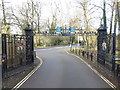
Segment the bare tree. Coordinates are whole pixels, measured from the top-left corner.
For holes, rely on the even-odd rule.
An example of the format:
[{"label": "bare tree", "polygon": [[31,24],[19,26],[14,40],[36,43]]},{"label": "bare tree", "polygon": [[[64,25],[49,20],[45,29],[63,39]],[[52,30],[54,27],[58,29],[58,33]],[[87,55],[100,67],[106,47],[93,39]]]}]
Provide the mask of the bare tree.
[{"label": "bare tree", "polygon": [[11,11],[13,19],[12,17],[13,21],[13,23],[10,23],[16,25],[22,30],[23,28],[21,21],[19,18],[19,16],[18,18],[14,11],[12,7],[11,6]]},{"label": "bare tree", "polygon": [[71,26],[77,28],[81,28],[82,26],[82,22],[81,18],[78,17],[80,16],[74,16],[74,17],[70,19],[69,24]]},{"label": "bare tree", "polygon": [[[41,7],[42,9],[41,4],[40,2],[36,2],[33,6],[34,6],[35,12],[35,19],[32,21],[36,24],[37,30],[36,32],[40,33],[40,24],[41,12]],[[32,13],[33,15],[34,17],[34,13]],[[34,22],[34,20],[35,20],[35,21]]]},{"label": "bare tree", "polygon": [[[41,6],[40,2],[36,2],[38,1],[34,2],[33,0],[31,0],[25,3],[24,4],[23,6],[18,8],[18,11],[15,11],[12,7],[11,9],[12,17],[14,21],[14,24],[19,26],[19,27],[22,31],[24,34],[24,28],[28,25],[26,24],[31,24],[32,27],[36,29],[35,32],[39,32],[40,31],[39,26],[40,28],[40,24],[41,10]],[[15,13],[16,12],[18,13]]]},{"label": "bare tree", "polygon": [[[61,5],[60,7],[61,3],[58,3],[54,1],[54,2],[51,3],[51,8],[52,12],[51,10],[52,18],[52,20],[50,28],[51,32],[55,32],[55,28],[56,28],[58,22],[62,22],[61,21],[60,17],[59,17],[62,12]],[[53,4],[55,7],[56,8],[53,8]]]},{"label": "bare tree", "polygon": [[[116,37],[114,37],[116,40],[116,43],[114,40],[114,46],[115,44],[116,48],[113,48],[117,51],[113,51],[114,55],[116,55],[118,59],[119,57],[120,59],[120,2],[118,0],[114,3],[116,3],[115,7],[116,5],[116,11],[115,9],[116,13],[115,19],[114,32],[114,36],[116,35]],[[118,22],[118,32],[116,26]],[[117,30],[118,34],[116,34],[116,32]],[[116,44],[117,44],[117,45],[116,46]]]},{"label": "bare tree", "polygon": [[110,25],[110,35],[112,33],[112,29],[113,19],[115,8],[115,2],[111,2],[111,4],[107,4],[111,7],[111,12]]},{"label": "bare tree", "polygon": [[[89,32],[90,30],[91,22],[93,18],[94,20],[94,17],[92,17],[92,14],[94,14],[96,10],[96,7],[95,9],[93,5],[92,7],[89,0],[84,0],[80,1],[77,1],[78,7],[83,11],[80,11],[84,13],[80,13],[83,15],[83,19],[82,19],[84,22],[84,28],[86,32]],[[89,40],[89,36],[86,35],[85,40],[86,40],[87,50],[89,47],[89,42],[90,44]],[[91,35],[90,37],[93,42],[93,39]],[[91,42],[92,46],[94,46],[93,43],[92,44]]]},{"label": "bare tree", "polygon": [[4,0],[2,0],[2,4],[3,16],[4,25],[6,25],[6,18],[5,9]]}]

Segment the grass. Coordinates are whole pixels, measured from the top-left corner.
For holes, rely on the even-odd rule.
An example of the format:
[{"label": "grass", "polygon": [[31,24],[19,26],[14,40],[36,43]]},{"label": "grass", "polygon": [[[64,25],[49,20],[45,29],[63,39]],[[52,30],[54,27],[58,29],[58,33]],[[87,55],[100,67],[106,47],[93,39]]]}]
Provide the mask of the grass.
[{"label": "grass", "polygon": [[43,46],[35,46],[35,48],[46,48]]}]

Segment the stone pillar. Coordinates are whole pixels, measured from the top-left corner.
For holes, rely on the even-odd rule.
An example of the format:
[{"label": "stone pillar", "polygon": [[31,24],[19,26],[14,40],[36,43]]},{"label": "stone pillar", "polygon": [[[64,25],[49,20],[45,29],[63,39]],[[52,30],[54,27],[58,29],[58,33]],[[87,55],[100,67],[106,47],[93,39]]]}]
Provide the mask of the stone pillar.
[{"label": "stone pillar", "polygon": [[105,63],[106,52],[108,51],[108,47],[107,49],[108,44],[107,35],[107,30],[106,29],[102,24],[99,29],[98,27],[98,31],[97,44],[97,48],[98,52],[97,53],[97,61],[102,64],[104,65]]},{"label": "stone pillar", "polygon": [[26,64],[29,64],[34,62],[34,42],[33,39],[34,41],[33,35],[34,37],[33,32],[33,30],[30,26],[29,24],[28,27],[25,28],[26,42]]}]

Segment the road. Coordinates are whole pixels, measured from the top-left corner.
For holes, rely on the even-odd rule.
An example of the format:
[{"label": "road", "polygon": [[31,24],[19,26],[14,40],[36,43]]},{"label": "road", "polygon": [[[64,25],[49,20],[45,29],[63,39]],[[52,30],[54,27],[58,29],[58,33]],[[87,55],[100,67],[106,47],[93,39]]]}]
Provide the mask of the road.
[{"label": "road", "polygon": [[69,47],[57,47],[55,48],[41,49],[37,49],[37,55],[43,59],[43,63],[41,67],[19,88],[110,88],[110,86],[106,83],[95,73],[90,69],[87,65],[77,58],[66,53],[63,51]]}]

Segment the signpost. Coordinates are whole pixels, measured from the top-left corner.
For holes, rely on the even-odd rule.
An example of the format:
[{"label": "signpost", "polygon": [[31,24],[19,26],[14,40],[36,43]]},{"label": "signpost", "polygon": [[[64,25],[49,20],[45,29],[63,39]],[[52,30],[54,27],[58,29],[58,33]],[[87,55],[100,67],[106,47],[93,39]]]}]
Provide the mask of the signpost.
[{"label": "signpost", "polygon": [[56,33],[59,34],[61,34],[62,28],[61,27],[57,27],[56,29]]},{"label": "signpost", "polygon": [[70,28],[70,33],[73,34],[75,34],[75,28],[73,27]]}]

